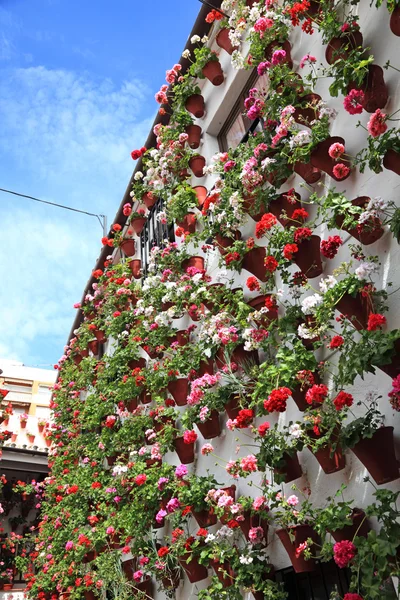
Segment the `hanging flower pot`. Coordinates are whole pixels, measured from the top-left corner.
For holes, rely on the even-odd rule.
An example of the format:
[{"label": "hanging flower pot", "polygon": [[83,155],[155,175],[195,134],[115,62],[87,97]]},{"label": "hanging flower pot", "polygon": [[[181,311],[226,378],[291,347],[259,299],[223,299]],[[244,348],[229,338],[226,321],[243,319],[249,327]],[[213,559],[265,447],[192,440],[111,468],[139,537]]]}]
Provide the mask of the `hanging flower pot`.
[{"label": "hanging flower pot", "polygon": [[[232,352],[230,356],[229,363],[234,363],[239,366],[248,363],[259,364],[258,351],[254,350],[250,351],[245,351],[243,344],[239,344]],[[216,354],[216,359],[217,365],[220,368],[227,365],[227,361],[225,355],[225,351],[223,346],[220,346]]]},{"label": "hanging flower pot", "polygon": [[368,304],[368,300],[359,293],[354,297],[347,293],[345,293],[336,305],[337,310],[348,318],[348,319],[357,330],[367,329],[369,315],[372,311],[372,307]]},{"label": "hanging flower pot", "polygon": [[[12,583],[4,583],[3,587],[4,591],[9,591],[13,589],[14,584]],[[64,593],[64,599],[66,600],[66,596]]]},{"label": "hanging flower pot", "polygon": [[321,177],[321,171],[315,167],[310,163],[306,163],[296,162],[294,165],[294,170],[298,175],[302,177],[307,184],[311,185],[319,181]]},{"label": "hanging flower pot", "polygon": [[85,600],[96,600],[96,597],[93,591],[89,590],[85,590],[87,591],[84,591],[84,596]]},{"label": "hanging flower pot", "polygon": [[366,468],[378,486],[395,480],[399,478],[399,464],[396,458],[394,447],[393,434],[394,426],[385,426],[375,431],[372,437],[362,439],[351,449],[353,452]]},{"label": "hanging flower pot", "polygon": [[142,197],[142,201],[148,209],[152,208],[156,203],[157,201],[157,197],[151,192],[146,192]]},{"label": "hanging flower pot", "polygon": [[190,213],[186,214],[183,220],[176,223],[178,227],[182,228],[185,232],[192,233],[194,233],[196,228],[197,216],[193,213]]},{"label": "hanging flower pot", "polygon": [[[324,473],[329,474],[338,472],[345,468],[345,456],[342,451],[341,447],[337,444],[335,451],[332,453],[331,445],[330,444],[320,448],[315,452],[309,448],[313,453],[315,457],[318,461],[324,472]],[[308,434],[311,439],[318,439],[318,436],[313,431],[309,431]],[[338,432],[332,432],[332,441],[336,441],[338,436]]]},{"label": "hanging flower pot", "polygon": [[107,339],[105,332],[97,329],[97,330],[94,331],[94,334],[96,338],[99,343],[104,343],[108,340]]},{"label": "hanging flower pot", "polygon": [[225,561],[221,563],[218,559],[211,559],[210,563],[214,570],[219,580],[225,588],[233,585],[236,576],[229,562]]},{"label": "hanging flower pot", "polygon": [[188,378],[180,378],[175,380],[168,383],[168,391],[170,392],[178,406],[185,406],[187,402],[188,390]]},{"label": "hanging flower pot", "polygon": [[266,249],[263,247],[254,247],[246,253],[243,259],[242,263],[242,267],[251,273],[261,281],[265,282],[268,280],[266,268],[264,262],[266,255]]},{"label": "hanging flower pot", "polygon": [[400,36],[400,5],[395,7],[391,15],[390,20],[390,28],[393,33],[397,36]]},{"label": "hanging flower pot", "polygon": [[147,217],[136,217],[131,221],[130,225],[135,233],[138,235],[140,235],[147,221]]},{"label": "hanging flower pot", "polygon": [[[339,215],[334,219],[338,227],[347,232],[364,245],[369,245],[381,238],[384,233],[384,229],[382,227],[381,222],[378,218],[372,217],[365,223],[352,228],[342,226],[345,219],[344,216]],[[365,209],[370,200],[370,197],[359,197],[351,201],[353,206],[360,207]]]},{"label": "hanging flower pot", "polygon": [[204,176],[203,170],[206,165],[206,161],[204,157],[200,155],[196,155],[192,157],[191,158],[189,162],[189,166],[195,176],[199,178]]},{"label": "hanging flower pot", "polygon": [[309,239],[302,240],[298,245],[298,251],[294,253],[293,258],[294,261],[307,278],[311,279],[321,275],[323,270],[320,252],[320,237],[316,235],[312,235]]},{"label": "hanging flower pot", "polygon": [[136,279],[140,279],[141,277],[141,259],[133,259],[129,261],[128,266],[131,272],[133,277]]},{"label": "hanging flower pot", "polygon": [[178,330],[180,331],[176,331],[175,335],[169,340],[170,344],[174,343],[178,343],[179,346],[183,347],[187,345],[189,340],[189,335],[187,330]]},{"label": "hanging flower pot", "polygon": [[396,152],[396,151],[392,149],[388,149],[383,159],[383,166],[387,169],[391,170],[400,176],[400,152]]},{"label": "hanging flower pot", "polygon": [[203,118],[205,111],[205,104],[203,96],[200,94],[193,94],[186,100],[185,105],[186,110],[190,113],[197,118]]},{"label": "hanging flower pot", "polygon": [[195,192],[198,200],[198,205],[200,209],[203,205],[206,199],[208,193],[207,189],[203,186],[196,186],[192,188]]},{"label": "hanging flower pot", "polygon": [[210,358],[206,360],[203,360],[200,364],[198,372],[198,376],[201,377],[206,374],[214,375],[214,359]]},{"label": "hanging flower pot", "polygon": [[[269,309],[267,313],[263,314],[260,318],[255,319],[252,317],[255,322],[261,327],[268,328],[273,321],[278,319],[278,306],[274,305],[273,307]],[[269,295],[260,295],[248,301],[247,305],[254,309],[257,312],[266,307],[265,301],[272,296]]]},{"label": "hanging flower pot", "polygon": [[265,52],[265,56],[266,60],[270,61],[274,52],[279,49],[283,49],[286,53],[286,56],[284,61],[291,69],[293,66],[293,62],[291,56],[291,43],[287,40],[281,43],[278,40],[271,43],[266,47]]},{"label": "hanging flower pot", "polygon": [[204,257],[194,256],[191,257],[187,259],[186,259],[182,262],[182,266],[185,271],[189,268],[193,267],[200,270],[200,271],[204,270]]},{"label": "hanging flower pot", "polygon": [[182,464],[189,464],[194,462],[194,447],[195,443],[186,444],[183,437],[179,437],[174,440],[174,446],[177,453]]},{"label": "hanging flower pot", "polygon": [[217,410],[211,410],[210,416],[207,420],[203,422],[199,421],[196,424],[202,435],[204,439],[212,439],[219,436],[221,433],[221,428],[219,420],[219,414]]},{"label": "hanging flower pot", "polygon": [[259,515],[255,514],[252,515],[250,511],[245,511],[243,515],[245,520],[238,522],[243,533],[245,537],[249,540],[249,533],[251,528],[262,527],[264,534],[264,539],[267,540],[268,536],[269,527],[269,523],[267,519],[261,519]]},{"label": "hanging flower pot", "polygon": [[[384,80],[384,76],[383,69],[377,65],[373,64],[368,66],[368,73],[361,87],[364,93],[364,98],[361,103],[364,109],[365,110],[370,113],[374,113],[378,108],[381,109],[386,106],[388,99],[388,90]],[[350,83],[348,87],[348,93],[352,89],[361,88],[354,83]]]},{"label": "hanging flower pot", "polygon": [[218,290],[222,290],[225,287],[223,283],[213,283],[215,284],[209,284],[208,289],[212,298],[213,299],[210,299],[204,300],[204,305],[208,310],[212,311],[216,305],[216,303],[219,297]]},{"label": "hanging flower pot", "polygon": [[234,52],[234,50],[238,49],[238,46],[233,46],[231,41],[229,35],[230,30],[227,28],[222,28],[219,32],[216,37],[216,42],[219,47],[223,49],[230,55]]},{"label": "hanging flower pot", "polygon": [[348,58],[351,51],[362,47],[363,43],[363,37],[361,31],[352,31],[354,32],[346,33],[339,37],[333,37],[329,42],[326,48],[325,57],[330,66],[340,59],[346,60]]},{"label": "hanging flower pot", "polygon": [[27,437],[29,443],[32,444],[33,444],[35,439],[35,435],[32,435],[28,434]]},{"label": "hanging flower pot", "polygon": [[147,598],[153,598],[153,586],[152,579],[149,577],[144,580],[144,581],[140,583],[134,582],[134,589],[138,590],[146,595]]},{"label": "hanging flower pot", "polygon": [[319,143],[311,153],[310,160],[313,166],[323,171],[337,181],[343,181],[349,177],[351,173],[351,170],[346,176],[337,177],[332,170],[339,164],[343,164],[347,167],[349,167],[349,162],[345,157],[341,158],[337,161],[329,156],[329,149],[332,144],[339,143],[345,146],[345,140],[338,136],[333,136]]},{"label": "hanging flower pot", "polygon": [[219,60],[210,60],[202,69],[202,74],[215,86],[221,85],[224,81],[224,75]]},{"label": "hanging flower pot", "polygon": [[307,94],[299,98],[299,102],[313,105],[308,107],[302,107],[296,106],[293,115],[294,120],[301,125],[305,125],[310,126],[311,122],[318,118],[318,110],[314,107],[321,101],[321,97],[317,94],[311,93],[312,94]]},{"label": "hanging flower pot", "polygon": [[135,242],[135,240],[131,239],[125,239],[120,243],[120,247],[124,254],[129,257],[134,256],[136,247]]},{"label": "hanging flower pot", "polygon": [[88,347],[90,351],[91,351],[93,355],[97,356],[99,352],[99,342],[95,339],[92,340],[88,342]]},{"label": "hanging flower pot", "polygon": [[210,509],[206,509],[199,511],[192,511],[192,513],[198,523],[199,527],[204,528],[212,526],[217,523],[217,517],[212,506]]},{"label": "hanging flower pot", "polygon": [[216,234],[215,237],[216,246],[222,256],[223,256],[229,252],[229,248],[233,245],[235,241],[240,240],[242,236],[240,231],[236,230],[233,232],[235,236],[231,237],[225,236],[220,234]]},{"label": "hanging flower pot", "polygon": [[134,369],[138,368],[142,368],[146,367],[146,359],[142,357],[141,358],[129,361],[128,364],[129,369],[133,370]]},{"label": "hanging flower pot", "polygon": [[229,401],[225,404],[225,410],[229,418],[229,419],[233,420],[237,418],[241,409],[238,397],[233,394],[230,397]]},{"label": "hanging flower pot", "polygon": [[[314,559],[305,560],[303,553],[296,557],[296,551],[300,544],[304,543],[310,537],[315,543],[319,543],[319,537],[310,525],[299,525],[294,527],[289,527],[288,530],[284,529],[277,530],[276,532],[290,558],[292,565],[296,573],[309,572],[315,571],[317,567]],[[289,531],[294,537],[294,542],[290,538]]]},{"label": "hanging flower pot", "polygon": [[391,361],[389,364],[381,365],[375,365],[382,371],[386,373],[389,377],[394,378],[400,375],[400,339],[397,339],[394,344],[393,353],[391,357]]},{"label": "hanging flower pot", "polygon": [[180,564],[185,572],[191,584],[204,580],[208,577],[208,570],[204,565],[200,565],[197,559],[191,552],[187,552],[182,555],[179,559]]},{"label": "hanging flower pot", "polygon": [[303,474],[298,458],[297,451],[295,454],[291,455],[287,453],[284,453],[283,457],[282,457],[286,464],[282,467],[276,468],[274,469],[274,473],[284,477],[283,482],[288,483],[296,479],[300,478]]},{"label": "hanging flower pot", "polygon": [[[294,225],[294,223],[291,219],[293,212],[301,207],[301,199],[300,195],[296,193],[290,196],[290,201],[287,193],[282,193],[275,199],[270,202],[268,209],[279,221],[283,227],[289,227]],[[286,213],[287,217],[285,215]]]},{"label": "hanging flower pot", "polygon": [[306,402],[305,396],[307,391],[307,389],[302,390],[301,385],[300,383],[292,388],[292,397],[296,404],[299,410],[302,412],[311,406]]},{"label": "hanging flower pot", "polygon": [[187,144],[193,149],[197,149],[199,147],[200,143],[201,136],[202,130],[200,126],[193,124],[186,126],[185,131],[188,136]]},{"label": "hanging flower pot", "polygon": [[151,403],[152,399],[151,395],[145,392],[147,391],[143,390],[140,395],[139,398],[140,402],[143,404],[147,404]]},{"label": "hanging flower pot", "polygon": [[125,402],[125,407],[128,412],[132,413],[137,409],[138,405],[138,399],[136,396],[135,398],[131,398],[131,399]]},{"label": "hanging flower pot", "polygon": [[370,527],[366,517],[365,513],[362,509],[354,508],[351,515],[352,524],[343,527],[334,531],[330,530],[328,532],[332,535],[336,542],[347,540],[352,541],[355,536],[360,537],[367,537]]},{"label": "hanging flower pot", "polygon": [[179,587],[180,579],[180,574],[178,570],[175,571],[171,573],[168,573],[162,577],[162,584],[164,589],[167,590],[171,591],[175,590]]}]

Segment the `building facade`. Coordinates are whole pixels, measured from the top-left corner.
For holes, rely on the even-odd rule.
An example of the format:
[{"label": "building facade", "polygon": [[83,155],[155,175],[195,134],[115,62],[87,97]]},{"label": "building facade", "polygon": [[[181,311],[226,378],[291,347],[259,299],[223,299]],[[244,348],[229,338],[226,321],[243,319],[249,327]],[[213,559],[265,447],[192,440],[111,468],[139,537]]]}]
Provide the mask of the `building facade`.
[{"label": "building facade", "polygon": [[[55,527],[54,486],[60,486],[59,511],[75,515],[56,532],[53,551],[63,561],[56,574],[46,557],[35,562],[54,578],[37,575],[31,590],[74,598],[95,598],[106,588],[110,597],[195,598],[329,598],[331,594],[353,600],[398,596],[398,513],[393,502],[400,489],[395,447],[398,443],[399,247],[397,239],[398,131],[390,117],[399,109],[397,6],[373,6],[363,2],[251,2],[227,0],[201,9],[179,65],[167,73],[167,85],[156,95],[162,107],[144,148],[133,153],[139,162],[81,302],[66,354],[60,359],[52,440],[64,449],[52,449],[55,476],[45,506],[51,524],[42,528],[38,543],[44,552],[50,525]],[[75,492],[86,500],[83,522],[75,504]],[[375,507],[377,489],[386,491],[382,512]],[[208,63],[213,64],[213,74],[203,75]]]}]

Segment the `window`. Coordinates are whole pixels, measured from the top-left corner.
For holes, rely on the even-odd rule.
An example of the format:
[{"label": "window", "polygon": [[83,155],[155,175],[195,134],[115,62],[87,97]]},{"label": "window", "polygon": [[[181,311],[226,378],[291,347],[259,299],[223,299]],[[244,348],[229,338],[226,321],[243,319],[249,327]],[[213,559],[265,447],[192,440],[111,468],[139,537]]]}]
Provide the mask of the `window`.
[{"label": "window", "polygon": [[257,123],[248,119],[245,113],[244,103],[251,88],[263,89],[267,89],[268,85],[268,79],[266,75],[259,77],[255,70],[240,95],[220,133],[218,137],[218,140],[221,151],[226,151],[230,148],[236,148],[241,142],[252,126],[256,129]]},{"label": "window", "polygon": [[160,215],[164,210],[164,202],[160,197],[154,206],[150,210],[144,227],[140,235],[141,266],[143,277],[147,276],[148,265],[151,249],[156,246],[161,247],[165,246],[165,240],[172,242],[176,241],[175,240],[174,228],[173,224],[167,224],[162,222]]}]

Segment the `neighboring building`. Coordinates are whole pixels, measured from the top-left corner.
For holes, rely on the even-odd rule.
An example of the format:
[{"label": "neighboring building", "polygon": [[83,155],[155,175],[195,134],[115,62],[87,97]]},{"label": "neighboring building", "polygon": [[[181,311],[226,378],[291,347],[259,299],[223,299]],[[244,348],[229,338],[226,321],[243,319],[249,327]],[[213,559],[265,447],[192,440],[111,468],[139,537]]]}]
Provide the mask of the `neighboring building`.
[{"label": "neighboring building", "polygon": [[[36,522],[38,513],[36,509],[33,495],[27,497],[13,491],[14,484],[19,481],[29,484],[33,481],[41,482],[48,473],[48,449],[45,437],[46,426],[50,418],[50,402],[52,390],[56,377],[56,372],[39,368],[29,367],[20,362],[0,359],[0,388],[2,392],[2,409],[10,410],[11,414],[8,420],[4,419],[0,426],[0,435],[7,430],[12,435],[4,442],[0,464],[0,475],[5,477],[0,495],[3,512],[0,519],[2,527],[0,537],[3,543],[13,533],[23,536]],[[18,600],[23,594],[19,591],[25,586],[21,573],[16,573],[12,592],[0,592],[0,598]],[[7,562],[7,551],[2,547],[1,554],[2,560]],[[15,539],[17,553],[21,548],[22,540]],[[0,570],[4,571],[4,565]]]}]

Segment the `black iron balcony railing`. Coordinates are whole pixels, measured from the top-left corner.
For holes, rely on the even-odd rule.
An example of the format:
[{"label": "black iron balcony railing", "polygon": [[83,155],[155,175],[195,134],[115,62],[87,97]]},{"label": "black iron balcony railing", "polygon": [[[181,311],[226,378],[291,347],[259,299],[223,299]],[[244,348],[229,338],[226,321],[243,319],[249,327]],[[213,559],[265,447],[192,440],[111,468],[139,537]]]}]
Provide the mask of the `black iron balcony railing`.
[{"label": "black iron balcony railing", "polygon": [[142,273],[144,278],[148,275],[148,268],[151,250],[156,246],[162,248],[169,242],[175,242],[174,225],[163,222],[165,220],[160,217],[164,211],[164,200],[160,197],[155,204],[150,210],[148,216],[147,221],[140,235],[140,248]]}]

